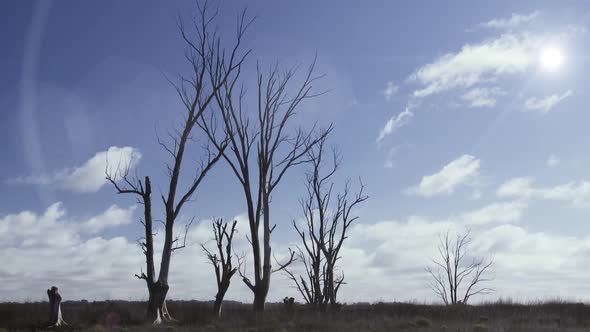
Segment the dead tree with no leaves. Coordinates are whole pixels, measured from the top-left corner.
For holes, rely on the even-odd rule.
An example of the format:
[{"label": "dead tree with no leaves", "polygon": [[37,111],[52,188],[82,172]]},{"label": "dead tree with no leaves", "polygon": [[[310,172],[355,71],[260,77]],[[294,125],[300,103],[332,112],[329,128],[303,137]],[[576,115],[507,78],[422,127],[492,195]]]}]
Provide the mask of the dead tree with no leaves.
[{"label": "dead tree with no leaves", "polygon": [[213,233],[216,245],[216,249],[215,253],[211,252],[203,243],[201,246],[207,257],[214,268],[216,277],[217,291],[215,298],[214,309],[214,313],[219,317],[221,317],[223,299],[230,285],[231,279],[239,268],[240,262],[238,257],[238,266],[233,266],[233,260],[232,247],[233,237],[236,232],[237,221],[234,220],[228,232],[228,224],[223,222],[221,218],[212,220]]},{"label": "dead tree with no leaves", "polygon": [[[430,287],[435,293],[446,305],[453,304],[466,304],[471,297],[477,295],[490,293],[494,290],[480,285],[494,279],[487,276],[489,269],[493,264],[493,259],[477,258],[473,258],[467,262],[468,247],[471,242],[470,231],[468,230],[463,234],[457,234],[453,242],[448,231],[445,236],[439,235],[439,240],[438,251],[439,255],[438,259],[432,259],[434,266],[430,266],[425,269],[431,276]],[[461,297],[461,290],[465,291]]]},{"label": "dead tree with no leaves", "polygon": [[149,294],[147,319],[159,324],[163,320],[173,320],[167,310],[165,299],[169,289],[168,278],[171,256],[173,252],[184,247],[188,225],[183,236],[174,236],[174,225],[184,205],[189,202],[207,174],[220,158],[226,146],[226,140],[222,141],[213,150],[208,144],[205,148],[205,154],[200,163],[191,170],[192,176],[188,177],[188,187],[182,192],[178,185],[184,180],[181,170],[188,143],[193,140],[192,134],[195,126],[205,111],[212,103],[219,89],[232,74],[237,71],[249,52],[239,53],[243,36],[251,22],[246,20],[244,11],[238,18],[235,41],[228,53],[221,44],[221,39],[211,26],[217,13],[211,14],[206,2],[202,5],[197,2],[198,13],[192,22],[193,33],[188,32],[181,18],[178,24],[182,37],[187,46],[186,57],[191,68],[190,76],[180,76],[180,84],[173,84],[184,107],[184,116],[181,127],[173,133],[169,133],[170,142],[166,143],[158,138],[158,143],[171,157],[171,163],[165,163],[168,173],[167,194],[161,194],[161,200],[164,206],[165,216],[164,226],[165,232],[159,274],[156,278],[154,262],[152,199],[152,187],[149,175],[142,180],[137,176],[129,177],[129,165],[120,165],[114,170],[107,165],[106,176],[119,194],[130,194],[138,196],[138,201],[144,208],[143,224],[146,235],[138,240],[146,259],[146,273],[142,272],[135,277],[146,281]]},{"label": "dead tree with no leaves", "polygon": [[[271,235],[277,224],[271,225],[270,214],[270,204],[272,195],[288,170],[297,165],[307,162],[307,152],[331,131],[331,126],[319,134],[319,138],[314,138],[314,130],[306,131],[298,128],[293,135],[288,133],[288,126],[301,103],[305,100],[320,95],[312,93],[312,85],[320,77],[314,75],[315,59],[307,70],[302,83],[292,88],[298,68],[293,68],[283,72],[275,64],[266,75],[257,65],[256,115],[250,116],[245,113],[245,88],[239,81],[239,71],[224,83],[222,88],[216,94],[216,100],[220,110],[216,117],[205,121],[200,121],[199,124],[210,140],[222,153],[223,157],[232,169],[243,190],[247,207],[250,232],[248,239],[252,249],[254,278],[253,282],[240,271],[243,281],[254,294],[253,309],[259,312],[264,311],[266,298],[269,290],[272,273],[282,270],[293,261],[295,253],[290,250],[290,256],[285,263],[277,263],[278,267],[272,269]],[[222,150],[222,140],[215,133],[213,129],[215,122],[221,122],[229,141],[227,150]],[[262,239],[259,238],[259,232],[262,226]]]},{"label": "dead tree with no leaves", "polygon": [[363,194],[364,187],[361,181],[359,191],[350,198],[350,185],[348,181],[342,193],[337,194],[333,202],[333,186],[332,178],[342,162],[338,153],[334,148],[331,158],[326,162],[326,153],[325,149],[326,137],[323,137],[316,146],[308,151],[308,158],[311,162],[312,167],[306,176],[307,196],[300,201],[306,223],[304,227],[299,225],[294,220],[292,223],[302,241],[303,248],[298,247],[298,257],[303,264],[305,271],[305,276],[297,276],[291,271],[285,270],[306,302],[315,306],[324,311],[329,306],[336,308],[338,291],[344,282],[344,274],[337,275],[335,271],[337,262],[340,258],[339,253],[350,226],[358,217],[351,215],[352,208],[369,198]]}]

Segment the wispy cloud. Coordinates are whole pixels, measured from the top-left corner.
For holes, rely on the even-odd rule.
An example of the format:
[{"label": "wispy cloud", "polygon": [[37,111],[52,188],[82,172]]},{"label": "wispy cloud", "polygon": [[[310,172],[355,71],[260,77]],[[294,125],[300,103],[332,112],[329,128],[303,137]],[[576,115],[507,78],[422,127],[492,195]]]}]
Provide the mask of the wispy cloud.
[{"label": "wispy cloud", "polygon": [[468,102],[470,107],[475,108],[488,107],[492,107],[496,105],[496,96],[501,95],[506,93],[499,88],[495,87],[493,88],[475,88],[470,90],[461,96],[464,101]]},{"label": "wispy cloud", "polygon": [[414,92],[414,97],[424,97],[459,87],[468,88],[481,82],[494,80],[503,75],[522,73],[534,62],[536,52],[542,43],[543,38],[527,34],[519,34],[507,33],[497,38],[474,44],[464,45],[459,52],[445,54],[433,62],[422,66],[408,79],[419,83],[424,86]]},{"label": "wispy cloud", "polygon": [[406,192],[408,194],[426,197],[430,197],[438,195],[450,195],[459,187],[463,185],[474,185],[479,175],[480,165],[480,160],[470,155],[464,155],[452,161],[435,174],[424,176],[418,185],[407,189]]},{"label": "wispy cloud", "polygon": [[531,23],[540,15],[539,11],[533,11],[531,14],[525,15],[513,13],[510,18],[497,18],[480,24],[480,26],[488,28],[508,30],[513,29],[522,25]]},{"label": "wispy cloud", "polygon": [[141,158],[141,153],[136,149],[132,147],[119,147],[113,146],[106,151],[102,151],[97,153],[82,165],[75,167],[62,169],[52,174],[33,175],[14,178],[5,181],[9,184],[38,185],[49,186],[57,189],[83,193],[96,192],[107,182],[105,178],[105,171],[107,168],[107,158],[109,168],[114,169],[117,167],[128,167],[133,170]]},{"label": "wispy cloud", "polygon": [[547,113],[552,109],[559,103],[573,94],[572,90],[568,90],[561,94],[553,94],[542,98],[538,98],[534,97],[530,98],[525,101],[525,110],[530,110],[539,111],[543,113]]},{"label": "wispy cloud", "polygon": [[385,137],[393,133],[400,128],[409,123],[414,114],[411,110],[411,106],[407,106],[405,110],[397,115],[398,116],[393,116],[387,121],[385,125],[381,130],[376,140],[377,143],[381,142]]},{"label": "wispy cloud", "polygon": [[386,168],[394,168],[395,164],[395,157],[399,151],[400,147],[401,146],[395,146],[391,148],[390,148],[387,154],[386,160],[384,166]]},{"label": "wispy cloud", "polygon": [[396,94],[399,89],[400,88],[393,83],[392,81],[388,82],[386,87],[382,92],[382,93],[387,101],[391,100],[392,97]]},{"label": "wispy cloud", "polygon": [[546,162],[547,167],[556,167],[560,162],[560,160],[556,155],[552,154],[548,157],[548,158]]}]

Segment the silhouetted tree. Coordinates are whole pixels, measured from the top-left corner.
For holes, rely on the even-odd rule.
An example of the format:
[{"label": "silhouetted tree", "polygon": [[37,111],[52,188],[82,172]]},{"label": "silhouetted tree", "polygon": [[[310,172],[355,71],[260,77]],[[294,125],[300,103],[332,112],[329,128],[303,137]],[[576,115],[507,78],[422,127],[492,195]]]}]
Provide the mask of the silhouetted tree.
[{"label": "silhouetted tree", "polygon": [[[215,94],[219,112],[207,121],[199,121],[200,126],[223,156],[238,180],[243,190],[247,208],[250,233],[248,239],[252,249],[254,278],[253,282],[240,271],[243,281],[254,294],[253,308],[259,312],[263,311],[270,284],[272,273],[282,270],[293,261],[295,253],[290,250],[290,257],[283,263],[277,263],[278,267],[272,269],[271,235],[277,224],[271,226],[270,213],[272,195],[288,170],[297,165],[307,162],[307,152],[331,131],[331,126],[319,134],[319,138],[314,138],[314,130],[306,131],[298,129],[291,135],[287,129],[301,102],[318,95],[312,92],[312,85],[320,77],[314,75],[315,59],[308,69],[301,83],[292,87],[297,68],[292,68],[283,72],[275,64],[266,75],[257,65],[256,110],[254,117],[246,114],[245,107],[246,90],[240,80],[240,71],[234,72],[232,78],[225,81],[221,89]],[[221,122],[224,129],[221,139],[216,133],[214,129],[217,122]],[[229,141],[227,150],[222,148],[226,136]]]},{"label": "silhouetted tree", "polygon": [[302,227],[293,219],[293,225],[302,241],[302,247],[298,245],[298,258],[303,264],[306,274],[297,276],[291,271],[285,270],[307,303],[318,307],[323,311],[329,306],[336,307],[338,290],[344,282],[344,274],[337,275],[335,271],[337,262],[341,258],[339,253],[350,226],[358,217],[351,215],[352,208],[369,198],[363,194],[364,187],[361,181],[359,191],[351,197],[350,192],[350,182],[346,182],[343,193],[337,193],[334,201],[332,178],[341,164],[341,158],[334,148],[327,162],[325,147],[326,139],[324,135],[314,147],[308,150],[308,158],[311,162],[312,168],[306,175],[307,196],[300,201],[306,223]]},{"label": "silhouetted tree", "polygon": [[431,277],[430,287],[435,293],[446,305],[453,304],[466,304],[472,296],[490,293],[493,289],[480,285],[494,279],[487,276],[490,268],[493,264],[493,259],[477,258],[476,257],[468,258],[469,252],[469,245],[471,242],[470,231],[468,230],[463,234],[457,234],[453,241],[448,231],[444,236],[439,234],[438,259],[432,259],[433,266],[425,268]]},{"label": "silhouetted tree", "polygon": [[[185,229],[184,236],[174,236],[174,225],[184,205],[188,202],[213,166],[221,157],[227,144],[225,140],[212,149],[208,145],[202,148],[206,151],[199,165],[194,166],[188,179],[181,182],[183,162],[188,143],[192,141],[193,129],[206,110],[212,106],[212,102],[221,87],[232,74],[237,71],[249,52],[239,53],[243,36],[251,22],[246,19],[245,10],[238,17],[235,40],[228,53],[222,45],[221,39],[212,26],[217,13],[211,13],[207,2],[201,3],[197,2],[197,14],[191,23],[192,33],[186,30],[182,17],[178,21],[178,27],[187,48],[185,56],[191,68],[190,75],[180,77],[180,84],[173,84],[184,107],[184,115],[181,128],[169,134],[170,140],[167,144],[158,138],[158,143],[171,157],[171,163],[166,163],[168,175],[167,193],[160,194],[165,213],[164,227],[165,231],[159,274],[157,278],[154,266],[152,199],[152,187],[149,175],[142,180],[137,176],[129,177],[129,165],[118,165],[117,169],[112,171],[107,164],[106,177],[120,194],[132,194],[138,196],[138,202],[144,206],[144,217],[142,223],[145,229],[145,236],[138,241],[146,257],[146,272],[135,276],[146,281],[149,295],[147,318],[155,323],[172,319],[166,307],[165,299],[169,289],[168,278],[171,256],[173,252],[184,247],[188,225]],[[189,184],[184,191],[179,188],[180,182]]]},{"label": "silhouetted tree", "polygon": [[63,319],[61,309],[61,303],[62,299],[58,291],[58,287],[53,286],[47,290],[47,294],[49,299],[50,319],[50,326],[54,327],[57,326],[68,325]]},{"label": "silhouetted tree", "polygon": [[238,258],[237,266],[233,265],[232,245],[233,237],[236,232],[237,221],[234,220],[228,233],[228,224],[223,222],[221,218],[212,220],[213,233],[216,246],[216,250],[212,252],[203,244],[201,245],[214,269],[216,277],[217,291],[215,298],[214,309],[214,313],[219,317],[221,317],[223,299],[230,285],[231,279],[239,268],[240,262]]}]

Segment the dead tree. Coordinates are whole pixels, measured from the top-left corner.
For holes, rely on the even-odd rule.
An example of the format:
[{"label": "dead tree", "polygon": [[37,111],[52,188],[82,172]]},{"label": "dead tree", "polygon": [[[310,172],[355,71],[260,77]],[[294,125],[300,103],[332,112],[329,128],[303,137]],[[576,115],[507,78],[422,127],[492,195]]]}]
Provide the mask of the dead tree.
[{"label": "dead tree", "polygon": [[222,304],[225,295],[230,285],[231,279],[239,268],[240,262],[238,258],[238,266],[233,266],[232,243],[234,234],[238,231],[236,231],[237,220],[233,221],[231,228],[228,233],[228,224],[223,222],[221,218],[212,220],[213,233],[216,246],[215,253],[211,252],[204,244],[201,244],[203,250],[206,254],[215,271],[217,288],[217,292],[215,297],[214,312],[218,317],[221,317]]},{"label": "dead tree", "polygon": [[[249,52],[239,52],[242,39],[251,21],[246,20],[245,11],[238,16],[235,40],[229,52],[222,46],[221,39],[213,29],[212,25],[217,13],[211,13],[207,3],[197,4],[197,14],[192,23],[192,33],[186,29],[182,19],[178,19],[178,26],[183,39],[187,46],[185,57],[190,65],[190,75],[180,77],[180,83],[176,84],[169,80],[174,86],[184,108],[182,123],[180,128],[169,134],[169,141],[158,139],[158,144],[171,156],[171,162],[166,163],[168,181],[165,186],[168,191],[160,197],[165,213],[164,228],[165,232],[159,272],[156,277],[154,262],[152,199],[152,187],[149,175],[142,180],[137,176],[129,176],[129,166],[120,165],[114,170],[107,165],[106,176],[119,194],[131,194],[137,196],[139,202],[144,208],[143,224],[146,235],[138,240],[146,259],[146,273],[142,272],[135,277],[146,281],[149,294],[147,318],[161,324],[162,319],[173,320],[167,310],[165,300],[169,288],[168,279],[171,256],[173,252],[184,247],[188,226],[185,229],[184,236],[174,236],[174,225],[184,205],[189,202],[207,174],[221,157],[226,145],[226,141],[219,143],[213,150],[209,145],[205,145],[200,164],[190,167],[188,172],[182,172],[184,156],[190,142],[194,141],[193,130],[205,111],[215,103],[211,103],[221,87],[232,74],[237,71]],[[184,190],[180,188],[179,183],[189,183]]]},{"label": "dead tree", "polygon": [[333,192],[334,184],[332,178],[341,164],[341,159],[335,148],[326,161],[326,137],[322,137],[316,146],[308,151],[308,158],[311,162],[311,170],[306,174],[307,196],[300,201],[305,221],[305,226],[298,225],[296,221],[292,222],[302,242],[302,246],[298,247],[299,257],[305,270],[305,276],[297,276],[291,271],[285,270],[307,303],[317,307],[323,311],[329,306],[335,308],[337,303],[337,293],[344,281],[344,274],[337,275],[336,270],[337,262],[340,258],[340,251],[350,225],[359,217],[351,215],[351,211],[359,204],[365,201],[369,197],[363,194],[364,187],[361,181],[359,191],[351,197],[350,192],[350,182],[345,183],[343,192],[335,195],[335,201]]},{"label": "dead tree", "polygon": [[[226,81],[216,95],[219,112],[207,121],[199,121],[200,126],[221,153],[238,180],[243,190],[247,208],[250,232],[248,239],[252,249],[254,277],[253,281],[240,271],[243,281],[254,294],[253,308],[259,312],[263,312],[270,285],[272,273],[282,270],[293,261],[295,253],[290,250],[290,258],[273,269],[272,262],[271,235],[276,226],[271,224],[271,196],[289,169],[297,165],[307,162],[307,152],[331,131],[331,126],[319,134],[320,139],[314,137],[315,130],[305,131],[299,127],[293,134],[289,133],[289,126],[301,103],[305,100],[319,95],[312,91],[312,85],[319,77],[314,75],[315,59],[307,70],[301,83],[294,85],[297,67],[284,71],[279,70],[278,65],[273,66],[265,74],[257,64],[256,107],[253,116],[246,114],[246,90],[240,80],[240,71],[235,72],[232,78]],[[217,136],[213,128],[219,121],[224,129],[222,137]],[[224,136],[229,140],[228,148],[223,152]],[[262,228],[262,238],[258,237]]]},{"label": "dead tree", "polygon": [[463,234],[457,234],[453,241],[448,231],[444,236],[439,234],[438,259],[432,259],[433,266],[425,268],[431,278],[430,287],[434,292],[446,305],[463,304],[467,304],[469,300],[472,296],[491,293],[493,289],[482,286],[482,283],[488,282],[494,279],[488,276],[490,267],[493,265],[493,259],[479,258],[473,257],[469,260],[469,245],[471,242],[470,231],[468,230]]},{"label": "dead tree", "polygon": [[68,325],[63,319],[61,309],[61,301],[62,299],[58,291],[58,287],[52,286],[51,289],[47,289],[47,293],[49,300],[50,318],[49,322],[50,326],[57,326]]}]

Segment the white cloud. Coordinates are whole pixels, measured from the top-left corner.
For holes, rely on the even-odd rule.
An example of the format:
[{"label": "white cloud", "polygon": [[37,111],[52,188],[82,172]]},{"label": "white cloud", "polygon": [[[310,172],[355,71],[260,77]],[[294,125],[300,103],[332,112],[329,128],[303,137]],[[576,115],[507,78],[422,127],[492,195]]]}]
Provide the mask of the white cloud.
[{"label": "white cloud", "polygon": [[391,148],[390,148],[387,154],[386,160],[384,166],[386,168],[394,168],[395,164],[395,160],[394,159],[400,148],[400,146],[395,146]]},{"label": "white cloud", "polygon": [[534,181],[534,179],[530,177],[520,177],[518,178],[514,178],[509,180],[504,183],[498,188],[496,193],[500,197],[515,197],[526,198],[530,197],[533,193],[532,184]]},{"label": "white cloud", "polygon": [[546,162],[547,167],[556,167],[560,162],[560,160],[556,155],[552,154],[548,157],[548,158]]},{"label": "white cloud", "polygon": [[385,97],[385,98],[388,102],[397,92],[399,88],[399,87],[394,84],[394,83],[390,81],[390,82],[387,83],[387,86],[383,92],[382,92]]},{"label": "white cloud", "polygon": [[539,15],[539,11],[535,11],[527,15],[524,15],[513,13],[510,18],[506,19],[493,19],[487,22],[480,24],[482,26],[487,28],[502,29],[513,29],[519,26],[530,23],[536,19]]},{"label": "white cloud", "polygon": [[[444,219],[410,216],[399,221],[395,220],[366,223],[360,220],[351,227],[348,239],[342,249],[338,268],[345,272],[347,284],[339,293],[341,301],[380,301],[408,300],[431,301],[436,300],[427,286],[428,278],[424,268],[435,254],[439,234],[448,230],[461,232],[467,226],[473,227],[473,239],[470,254],[481,256],[494,255],[494,273],[496,278],[490,285],[498,291],[487,297],[480,297],[474,301],[510,296],[515,300],[538,299],[539,289],[550,290],[543,295],[549,297],[588,296],[584,283],[590,276],[586,268],[590,246],[590,237],[529,232],[526,228],[511,224],[521,220],[526,204],[519,202],[500,202]],[[0,275],[3,281],[0,285],[0,291],[7,301],[44,300],[43,292],[38,289],[57,284],[65,300],[87,299],[91,300],[114,299],[144,300],[148,297],[144,283],[134,277],[145,264],[144,257],[136,244],[123,237],[107,239],[99,236],[84,239],[85,226],[94,218],[81,219],[68,217],[61,203],[50,206],[42,215],[27,211],[0,217]],[[170,299],[187,299],[212,300],[214,295],[214,273],[198,245],[212,238],[210,223],[205,220],[190,229],[187,236],[187,247],[174,254],[169,279],[171,284]],[[286,295],[301,299],[285,275],[277,273],[273,277],[268,301],[277,301]],[[237,277],[232,283],[226,298],[249,302],[253,298],[251,293]],[[238,215],[237,253],[249,250],[246,238],[248,228],[246,216]],[[158,254],[162,246],[164,233],[160,230],[155,237],[156,263],[160,258]],[[287,244],[272,244],[278,259],[285,256]],[[565,281],[556,287],[545,287],[558,279]],[[251,258],[247,263],[247,273],[251,272]]]},{"label": "white cloud", "polygon": [[475,88],[468,91],[460,97],[465,101],[468,102],[470,107],[474,108],[483,107],[492,107],[496,105],[496,96],[500,95],[505,94],[501,89],[497,88]]},{"label": "white cloud", "polygon": [[554,94],[541,98],[531,97],[525,101],[525,110],[535,110],[543,112],[541,113],[546,113],[549,111],[559,103],[572,95],[572,90],[568,90],[561,94]]},{"label": "white cloud", "polygon": [[464,155],[446,165],[437,173],[423,177],[418,185],[407,190],[406,193],[427,197],[444,194],[448,195],[453,193],[455,189],[462,185],[474,185],[479,175],[480,164],[480,160],[470,155]]},{"label": "white cloud", "polygon": [[141,153],[136,149],[132,147],[120,147],[112,146],[106,151],[102,151],[97,153],[82,165],[77,167],[67,168],[58,171],[51,175],[34,175],[16,178],[7,180],[7,183],[14,184],[42,185],[53,187],[57,189],[83,193],[96,192],[107,182],[105,178],[105,171],[107,168],[107,158],[109,168],[113,171],[118,167],[124,167],[128,166],[132,169],[135,168],[141,158]]},{"label": "white cloud", "polygon": [[99,215],[90,217],[86,220],[78,220],[81,218],[72,218],[68,217],[66,211],[61,202],[57,202],[48,207],[44,214],[40,215],[34,213],[30,211],[24,211],[18,214],[14,214],[0,217],[0,246],[14,246],[19,244],[30,246],[35,246],[48,244],[55,241],[57,246],[62,246],[66,247],[74,244],[79,240],[80,235],[88,233],[94,234],[106,229],[128,224],[132,222],[134,212],[137,206],[131,206],[128,208],[121,208],[116,205],[113,205]]},{"label": "white cloud", "polygon": [[414,115],[409,106],[403,111],[396,116],[392,116],[387,122],[383,128],[380,132],[376,141],[378,143],[384,139],[387,136],[391,134],[408,123]]},{"label": "white cloud", "polygon": [[468,44],[463,46],[459,52],[445,54],[433,62],[423,66],[410,76],[410,80],[423,84],[422,88],[414,92],[414,97],[424,97],[459,87],[468,88],[481,82],[497,80],[498,76],[522,73],[536,60],[537,51],[543,43],[544,38],[527,34],[516,34],[508,33],[496,38],[472,45]]},{"label": "white cloud", "polygon": [[[142,226],[137,223],[137,233],[131,240],[125,237],[103,238],[99,232],[107,227],[130,224],[135,206],[124,209],[112,206],[95,216],[81,218],[69,216],[62,203],[55,203],[40,214],[29,211],[0,216],[0,270],[0,292],[6,301],[23,301],[44,300],[43,289],[56,284],[65,300],[87,299],[92,300],[117,299],[134,300],[147,300],[146,284],[133,276],[142,269],[145,273],[145,257],[134,240],[143,234]],[[168,295],[174,299],[189,299],[210,300],[214,298],[214,273],[199,244],[208,243],[213,237],[210,221],[205,220],[195,224],[188,230],[185,248],[174,253],[169,277],[171,288]],[[239,215],[235,217],[238,223],[234,246],[237,254],[248,253],[248,243],[245,236],[250,233],[245,215]],[[269,301],[277,301],[285,296],[285,290],[292,296],[296,296],[288,279],[278,273],[273,276],[273,284],[269,296]],[[234,278],[226,298],[251,302],[252,295],[239,278]],[[164,231],[155,223],[154,249],[157,273],[164,239]],[[275,255],[281,261],[288,253],[287,244],[271,243]],[[175,234],[181,235],[186,218],[180,216],[177,222]],[[252,255],[246,255],[246,273],[251,273]],[[290,228],[287,224],[278,227]],[[196,284],[195,280],[203,281]]]},{"label": "white cloud", "polygon": [[[110,298],[121,298],[121,294],[127,294],[134,284],[130,268],[135,269],[141,261],[141,253],[134,243],[129,243],[126,238],[118,237],[110,239],[95,237],[85,240],[84,235],[87,231],[87,221],[83,219],[68,217],[65,209],[61,203],[54,203],[43,214],[37,214],[31,211],[25,211],[0,217],[0,259],[3,263],[0,267],[0,274],[3,280],[0,289],[5,299],[20,301],[43,300],[43,294],[39,289],[48,288],[53,285],[57,285],[65,299],[95,298],[99,299]],[[115,227],[115,223],[111,222],[107,227]],[[113,206],[112,210],[124,210]],[[130,206],[129,212],[135,208]]]},{"label": "white cloud", "polygon": [[[472,229],[472,242],[469,255],[482,256],[494,255],[494,264],[492,270],[495,279],[487,285],[497,290],[492,295],[479,297],[473,301],[488,300],[507,296],[517,301],[536,300],[559,297],[571,299],[574,293],[581,298],[590,296],[588,288],[584,286],[585,280],[590,276],[590,272],[586,269],[590,247],[590,236],[568,236],[539,232],[530,232],[525,227],[510,224],[520,218],[520,213],[495,212],[502,221],[500,225],[483,223]],[[348,282],[358,290],[351,294],[344,289],[342,296],[355,300],[374,298],[387,301],[393,299],[412,299],[420,301],[431,301],[435,299],[428,287],[428,277],[423,268],[430,263],[428,259],[437,255],[436,248],[439,234],[448,231],[465,231],[465,221],[461,218],[439,220],[415,216],[411,216],[402,220],[383,221],[370,224],[357,224],[352,227],[343,259],[351,252],[355,255],[342,262],[343,271],[356,270],[355,275],[346,273]],[[557,279],[565,281],[556,287],[546,287],[554,284]],[[520,211],[519,203],[514,203],[514,211]],[[507,206],[503,208],[488,208],[483,210],[504,210]],[[540,298],[539,289],[547,290]]]},{"label": "white cloud", "polygon": [[97,216],[92,217],[86,221],[83,225],[83,230],[90,233],[94,234],[100,232],[105,229],[110,227],[114,227],[122,225],[126,225],[131,223],[133,214],[137,206],[131,206],[130,208],[126,209],[119,208],[117,205],[112,205],[105,211],[101,214]]},{"label": "white cloud", "polygon": [[481,225],[493,223],[510,223],[518,221],[521,219],[523,212],[527,207],[526,203],[519,201],[510,202],[493,203],[474,211],[464,213],[460,216],[460,220],[467,225]]},{"label": "white cloud", "polygon": [[570,202],[573,206],[580,207],[586,207],[590,206],[590,181],[583,180],[579,181],[573,181],[563,184],[557,185],[550,187],[533,187],[534,179],[530,177],[522,177],[508,180],[499,187],[496,192],[499,197],[505,197],[529,199],[536,199],[560,201]]}]

